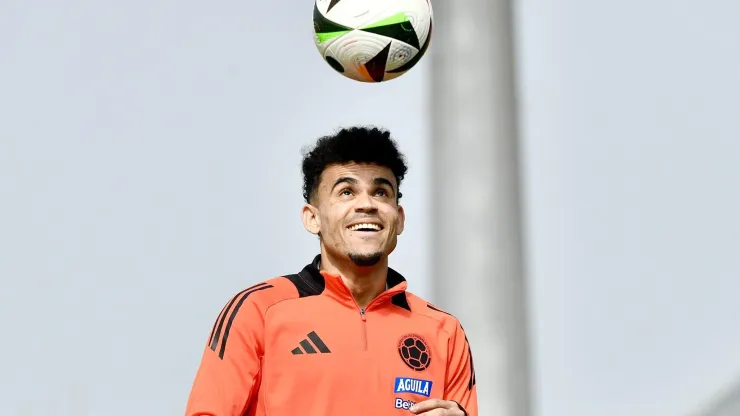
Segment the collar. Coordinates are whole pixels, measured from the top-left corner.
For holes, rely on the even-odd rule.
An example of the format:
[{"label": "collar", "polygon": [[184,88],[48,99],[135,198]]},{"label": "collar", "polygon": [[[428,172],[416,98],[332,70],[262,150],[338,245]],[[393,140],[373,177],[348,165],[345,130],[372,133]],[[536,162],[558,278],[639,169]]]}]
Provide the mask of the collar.
[{"label": "collar", "polygon": [[[348,306],[358,307],[354,299],[346,285],[339,275],[331,274],[324,270],[320,270],[320,255],[316,255],[311,263],[305,266],[298,274],[301,283],[299,289],[300,296],[322,295],[326,295]],[[389,300],[394,305],[410,311],[406,295],[406,291],[408,284],[406,280],[402,275],[389,267],[386,282],[386,290],[376,297],[368,307],[374,307],[378,304],[387,302]]]}]

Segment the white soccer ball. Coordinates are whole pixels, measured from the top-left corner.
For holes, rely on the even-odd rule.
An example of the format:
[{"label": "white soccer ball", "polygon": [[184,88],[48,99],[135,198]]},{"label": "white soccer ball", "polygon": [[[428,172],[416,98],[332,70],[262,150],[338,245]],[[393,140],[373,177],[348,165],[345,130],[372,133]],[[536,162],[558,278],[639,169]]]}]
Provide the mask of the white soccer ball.
[{"label": "white soccer ball", "polygon": [[315,0],[313,17],[315,42],[318,50],[324,60],[335,70],[348,78],[363,82],[378,82],[387,81],[401,76],[417,64],[424,55],[430,43],[433,21],[433,13],[431,0]]}]

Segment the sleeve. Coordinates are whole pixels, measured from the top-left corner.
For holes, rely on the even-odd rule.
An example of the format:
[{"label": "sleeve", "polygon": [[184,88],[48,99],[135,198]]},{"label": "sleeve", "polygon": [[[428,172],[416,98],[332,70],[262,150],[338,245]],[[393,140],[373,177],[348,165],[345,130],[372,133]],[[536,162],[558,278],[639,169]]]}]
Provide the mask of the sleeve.
[{"label": "sleeve", "polygon": [[264,317],[254,300],[249,295],[262,288],[250,288],[234,296],[226,305],[214,323],[208,342],[204,349],[186,406],[186,416],[240,416],[246,413],[258,393],[260,381],[260,364],[264,349]]},{"label": "sleeve", "polygon": [[476,380],[472,352],[470,345],[462,327],[459,322],[456,322],[455,330],[450,340],[447,377],[445,384],[444,395],[445,400],[455,401],[468,416],[478,416],[478,404]]}]

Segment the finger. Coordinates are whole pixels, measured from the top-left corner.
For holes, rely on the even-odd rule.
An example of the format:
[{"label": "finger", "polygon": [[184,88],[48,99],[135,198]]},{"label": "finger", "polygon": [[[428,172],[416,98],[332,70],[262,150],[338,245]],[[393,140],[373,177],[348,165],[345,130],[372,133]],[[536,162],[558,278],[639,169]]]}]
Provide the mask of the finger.
[{"label": "finger", "polygon": [[[430,399],[423,401],[416,404],[409,409],[412,413],[417,414],[422,414],[425,412],[435,409],[445,409],[450,408],[449,403],[443,400],[439,399]],[[456,404],[454,408],[457,408]]]},{"label": "finger", "polygon": [[448,408],[435,408],[418,414],[418,416],[467,416],[463,411],[456,408]]},{"label": "finger", "polygon": [[419,413],[418,416],[456,416],[456,414],[451,413],[447,413],[451,411],[445,408],[435,408],[430,410]]}]

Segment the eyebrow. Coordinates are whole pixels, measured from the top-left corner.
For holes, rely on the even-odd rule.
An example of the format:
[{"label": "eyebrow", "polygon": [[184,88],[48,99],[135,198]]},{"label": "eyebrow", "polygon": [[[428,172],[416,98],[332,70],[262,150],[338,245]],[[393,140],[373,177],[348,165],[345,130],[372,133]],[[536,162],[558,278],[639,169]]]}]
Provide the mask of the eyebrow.
[{"label": "eyebrow", "polygon": [[[359,182],[355,178],[347,177],[341,177],[337,179],[332,187],[332,189],[336,188],[339,184],[346,183],[355,185]],[[395,191],[392,182],[386,178],[382,177],[378,177],[373,180],[375,185],[385,185],[390,186],[391,190]]]},{"label": "eyebrow", "polygon": [[356,179],[349,177],[341,177],[337,179],[332,187],[332,189],[336,188],[339,184],[344,183],[357,184],[358,181]]},{"label": "eyebrow", "polygon": [[374,184],[379,185],[388,185],[391,189],[392,190],[396,191],[395,190],[392,183],[387,179],[383,177],[379,177],[374,179]]}]

